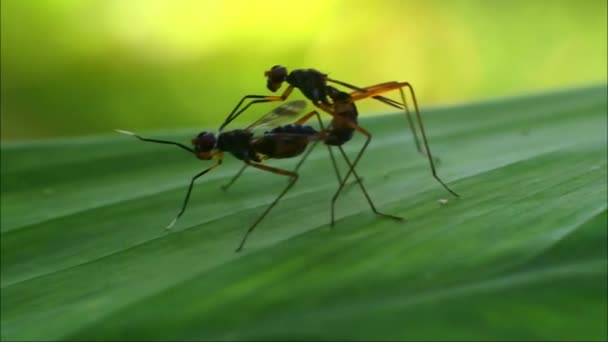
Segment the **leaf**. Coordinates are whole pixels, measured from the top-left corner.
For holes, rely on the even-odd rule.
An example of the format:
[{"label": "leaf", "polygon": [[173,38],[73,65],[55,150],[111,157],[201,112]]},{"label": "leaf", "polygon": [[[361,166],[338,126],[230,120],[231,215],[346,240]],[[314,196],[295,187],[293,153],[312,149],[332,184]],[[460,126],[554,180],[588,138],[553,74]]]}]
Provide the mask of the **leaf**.
[{"label": "leaf", "polygon": [[[329,204],[337,183],[324,147],[317,148],[303,167],[298,183],[251,235],[243,253],[233,252],[244,232],[286,184],[285,178],[249,169],[227,193],[220,190],[241,165],[228,156],[223,166],[199,179],[188,209],[171,234],[162,229],[178,212],[190,177],[208,165],[171,146],[149,144],[116,134],[96,137],[2,144],[1,340],[164,340],[209,339],[262,340],[269,339],[446,340],[586,340],[607,338],[607,297],[607,113],[606,85],[443,108],[422,109],[432,152],[441,159],[437,173],[463,198],[451,198],[431,176],[427,161],[416,153],[403,113],[362,119],[362,125],[373,133],[372,145],[357,169],[380,211],[405,217],[406,221],[398,222],[375,216],[354,185],[338,200],[336,229],[329,229]],[[177,139],[186,143],[197,131],[148,133],[155,138]],[[360,136],[345,146],[353,156],[362,143]],[[292,168],[296,160],[270,161],[273,166]]]}]

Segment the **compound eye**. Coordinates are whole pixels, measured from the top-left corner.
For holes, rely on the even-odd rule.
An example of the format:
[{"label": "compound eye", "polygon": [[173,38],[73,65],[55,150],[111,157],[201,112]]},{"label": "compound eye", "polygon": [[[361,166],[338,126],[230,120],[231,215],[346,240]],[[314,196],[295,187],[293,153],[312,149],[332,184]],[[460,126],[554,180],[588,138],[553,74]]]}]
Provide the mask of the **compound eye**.
[{"label": "compound eye", "polygon": [[207,132],[201,132],[197,137],[192,140],[192,143],[198,151],[209,151],[213,149],[214,148],[216,139],[213,133]]},{"label": "compound eye", "polygon": [[285,80],[287,76],[287,70],[284,66],[276,65],[272,67],[270,71],[266,71],[264,76],[268,77],[268,79],[274,83],[279,82],[281,82]]},{"label": "compound eye", "polygon": [[265,71],[265,75],[267,78],[267,87],[270,91],[274,92],[278,90],[287,77],[287,68],[277,65],[272,67],[270,71]]},{"label": "compound eye", "polygon": [[282,82],[274,82],[269,78],[268,77],[267,84],[267,89],[268,89],[273,92],[275,92],[279,89],[281,88]]}]

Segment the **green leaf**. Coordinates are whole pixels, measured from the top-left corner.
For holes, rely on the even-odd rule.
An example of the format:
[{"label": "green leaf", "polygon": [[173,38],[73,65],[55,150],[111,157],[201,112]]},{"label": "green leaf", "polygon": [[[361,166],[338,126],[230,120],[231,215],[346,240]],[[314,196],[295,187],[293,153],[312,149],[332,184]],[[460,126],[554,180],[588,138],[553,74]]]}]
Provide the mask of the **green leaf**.
[{"label": "green leaf", "polygon": [[[163,229],[177,213],[191,176],[209,165],[174,147],[146,143],[116,134],[86,138],[2,144],[1,340],[96,339],[106,340],[265,339],[414,339],[418,340],[469,339],[533,340],[607,339],[607,110],[606,85],[444,108],[422,109],[432,152],[441,159],[437,173],[463,197],[455,200],[431,176],[427,160],[416,153],[403,113],[362,119],[362,125],[373,133],[372,145],[357,169],[380,211],[405,217],[401,223],[374,215],[355,185],[338,200],[336,229],[329,229],[330,200],[337,185],[325,148],[318,147],[303,167],[298,183],[251,235],[243,253],[233,252],[245,231],[286,184],[286,178],[251,169],[226,193],[219,189],[241,166],[228,155],[223,166],[199,179],[188,209],[171,234]],[[176,139],[185,142],[198,131],[148,133],[150,137]],[[358,137],[346,145],[348,153],[353,156],[364,140]],[[291,168],[297,160],[269,161],[270,165]]]}]

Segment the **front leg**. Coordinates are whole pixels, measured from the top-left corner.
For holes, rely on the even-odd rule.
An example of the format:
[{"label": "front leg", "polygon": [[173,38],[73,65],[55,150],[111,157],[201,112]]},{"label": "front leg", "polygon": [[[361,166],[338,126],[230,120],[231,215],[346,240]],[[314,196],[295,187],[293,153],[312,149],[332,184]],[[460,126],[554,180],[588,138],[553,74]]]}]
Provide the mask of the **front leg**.
[{"label": "front leg", "polygon": [[241,242],[235,252],[239,252],[242,250],[245,243],[249,235],[262,220],[278,202],[285,194],[295,183],[298,179],[299,175],[295,172],[273,167],[268,166],[257,163],[249,162],[245,162],[250,166],[261,170],[280,175],[290,177],[290,181],[286,187],[283,190],[258,218],[250,227],[242,238]]},{"label": "front leg", "polygon": [[[221,125],[219,130],[222,131],[225,127],[253,104],[258,103],[274,102],[281,101],[285,101],[289,96],[293,90],[293,86],[290,85],[283,93],[282,95],[278,96],[256,95],[247,95],[242,98],[226,119]],[[257,99],[250,102],[239,110],[240,106],[248,99]]]},{"label": "front leg", "polygon": [[246,168],[247,168],[248,164],[245,163],[242,167],[228,183],[221,186],[221,189],[225,191],[227,191],[238,178],[240,178],[240,177]]},{"label": "front leg", "polygon": [[182,216],[186,209],[191,193],[194,184],[197,179],[212,170],[218,167],[222,164],[222,159],[221,155],[218,155],[218,160],[216,164],[208,168],[194,176],[191,180],[188,187],[184,201],[180,210],[177,215],[165,229],[170,230],[180,217]]}]

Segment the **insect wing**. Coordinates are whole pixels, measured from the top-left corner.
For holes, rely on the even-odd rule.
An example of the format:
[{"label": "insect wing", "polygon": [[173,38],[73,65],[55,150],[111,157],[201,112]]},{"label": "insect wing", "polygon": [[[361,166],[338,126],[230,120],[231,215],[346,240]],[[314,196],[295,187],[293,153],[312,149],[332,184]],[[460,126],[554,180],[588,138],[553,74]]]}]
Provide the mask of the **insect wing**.
[{"label": "insect wing", "polygon": [[266,133],[263,138],[270,138],[279,143],[283,144],[287,144],[296,143],[300,144],[303,142],[309,143],[315,141],[320,141],[326,138],[324,135],[319,133],[310,134],[300,133]]},{"label": "insect wing", "polygon": [[279,106],[270,112],[263,116],[251,125],[245,129],[250,130],[262,127],[278,126],[288,122],[292,122],[303,112],[306,107],[306,101],[302,100],[297,100],[286,103]]}]

